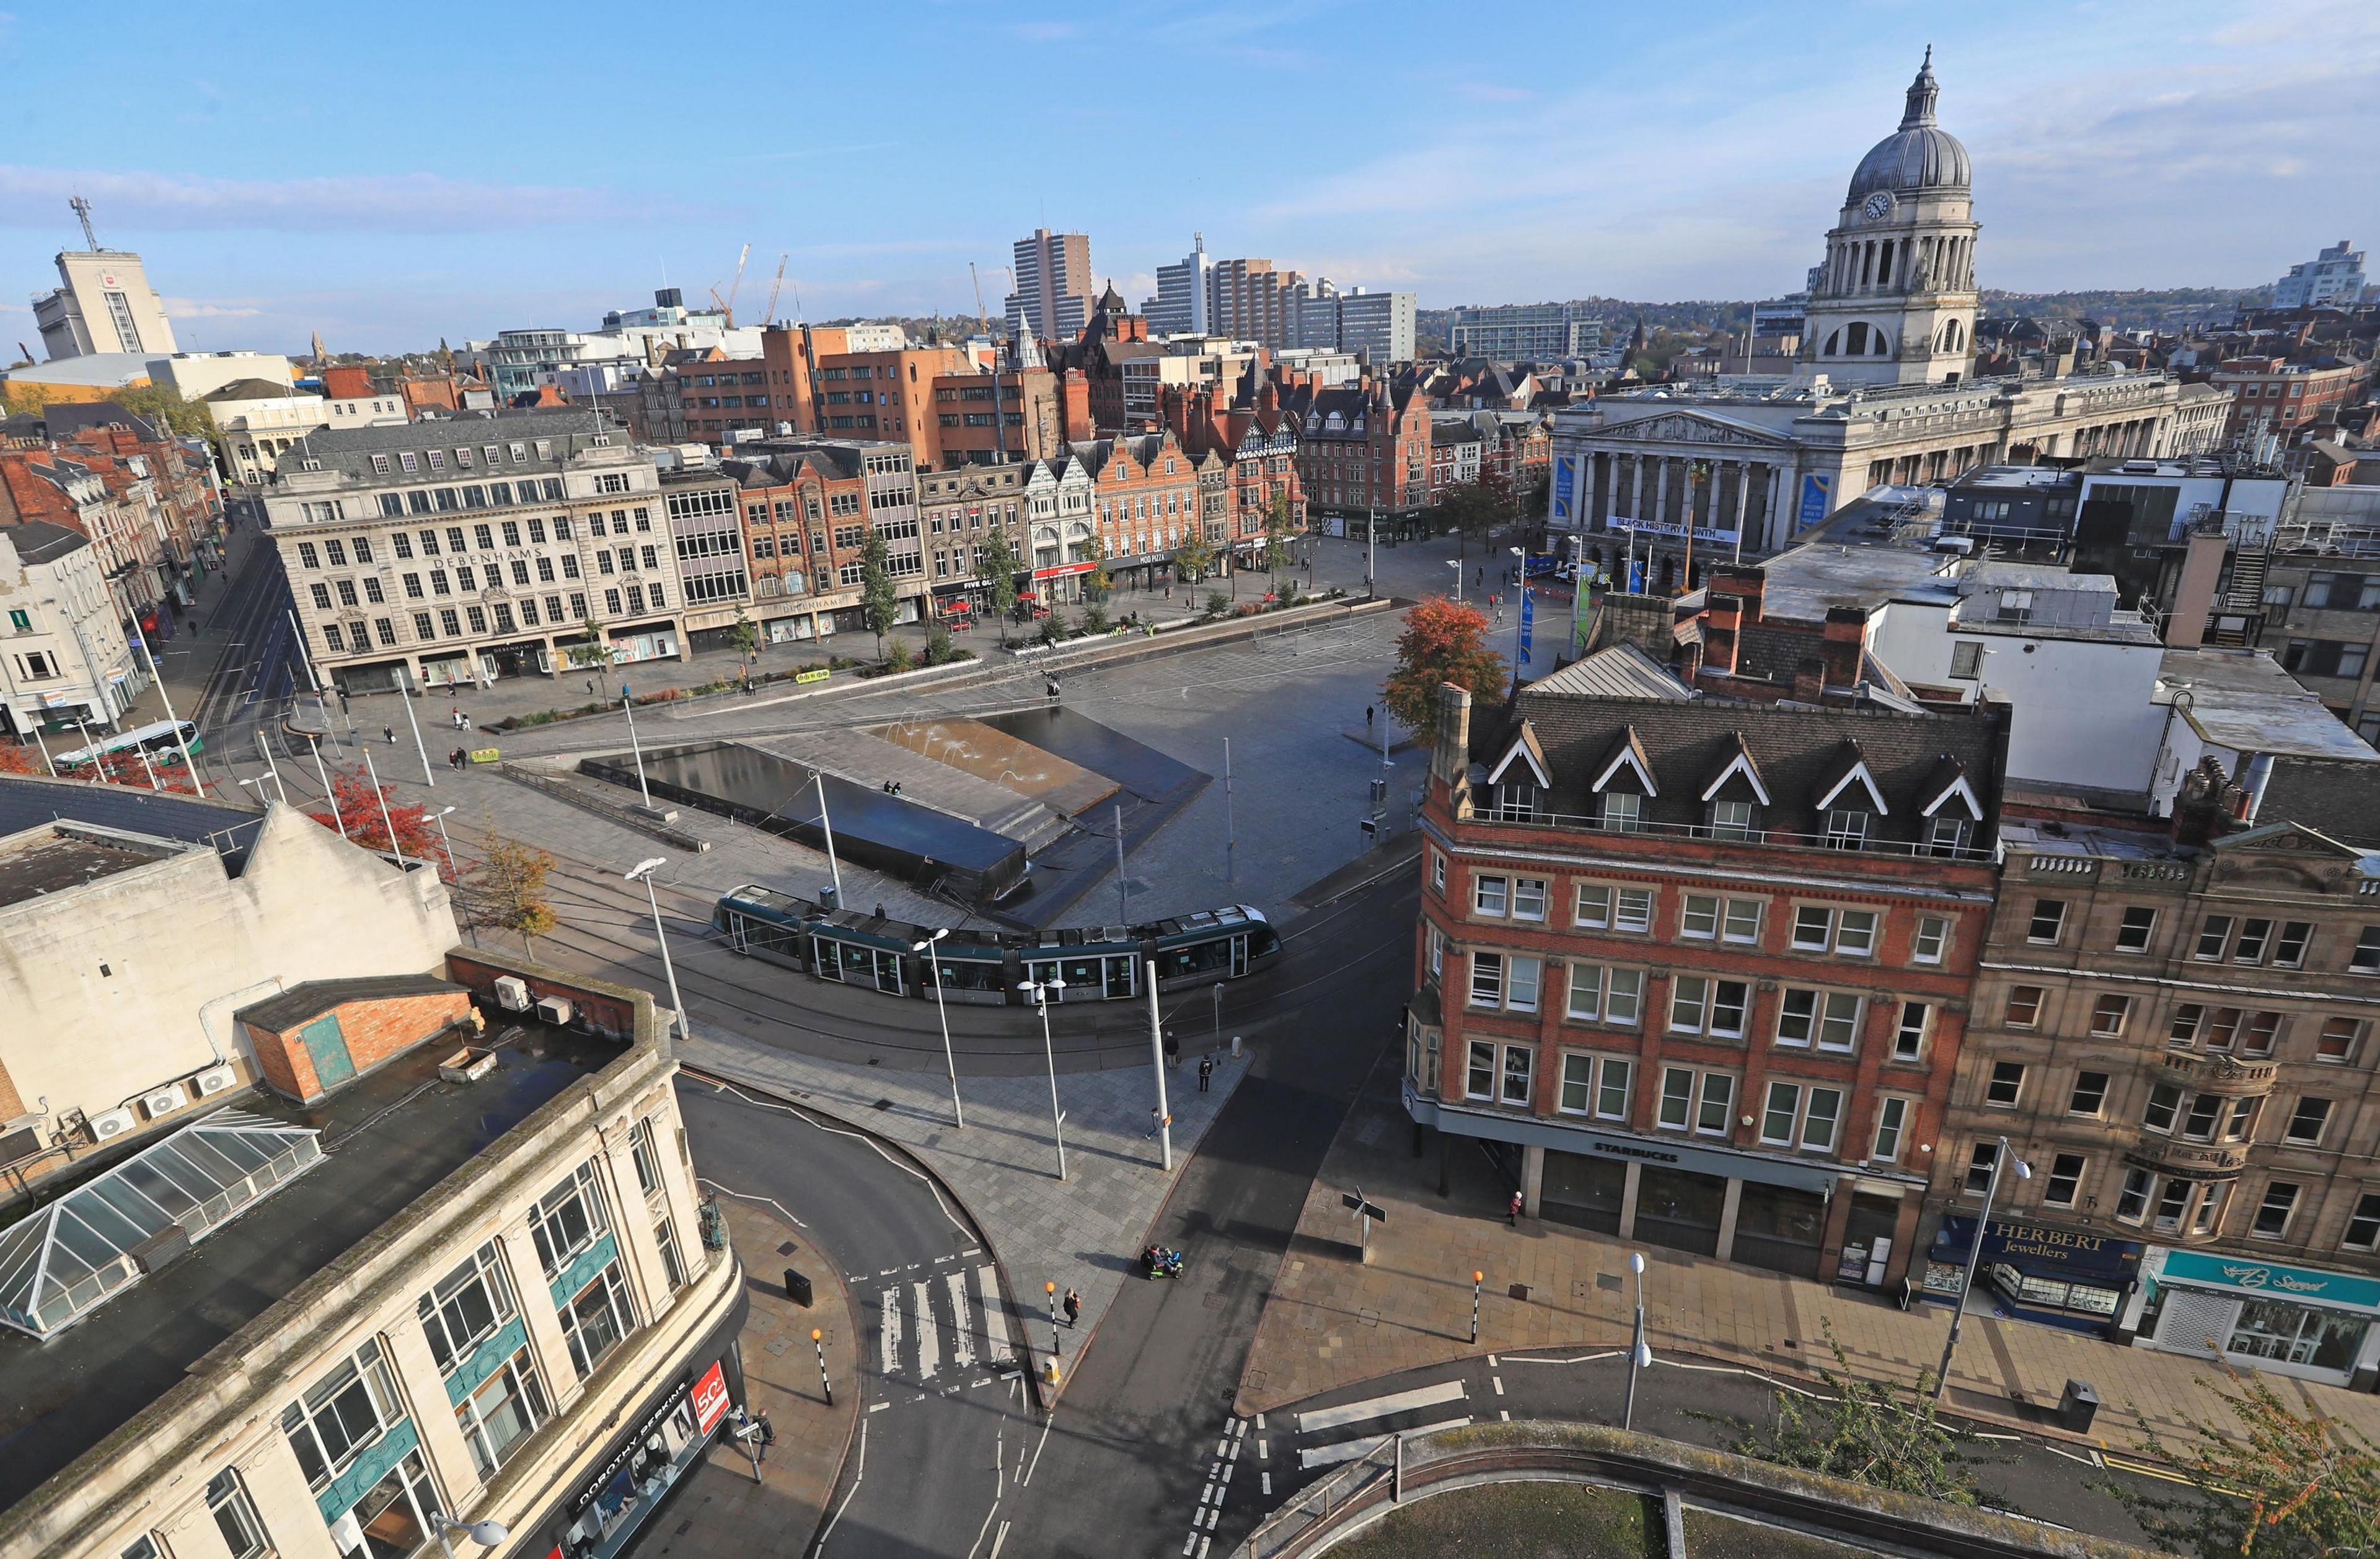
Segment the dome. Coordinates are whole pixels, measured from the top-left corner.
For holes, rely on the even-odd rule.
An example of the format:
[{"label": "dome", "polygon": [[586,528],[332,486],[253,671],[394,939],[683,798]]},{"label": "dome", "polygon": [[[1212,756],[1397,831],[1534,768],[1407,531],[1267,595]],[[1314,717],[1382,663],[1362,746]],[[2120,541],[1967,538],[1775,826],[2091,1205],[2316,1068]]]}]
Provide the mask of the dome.
[{"label": "dome", "polygon": [[1876,144],[1861,161],[1851,181],[1846,203],[1856,202],[1878,189],[1900,193],[1936,189],[1968,189],[1971,185],[1971,160],[1963,144],[1937,126],[1934,113],[1939,88],[1930,67],[1930,47],[1925,63],[1908,91],[1906,113],[1897,131]]}]

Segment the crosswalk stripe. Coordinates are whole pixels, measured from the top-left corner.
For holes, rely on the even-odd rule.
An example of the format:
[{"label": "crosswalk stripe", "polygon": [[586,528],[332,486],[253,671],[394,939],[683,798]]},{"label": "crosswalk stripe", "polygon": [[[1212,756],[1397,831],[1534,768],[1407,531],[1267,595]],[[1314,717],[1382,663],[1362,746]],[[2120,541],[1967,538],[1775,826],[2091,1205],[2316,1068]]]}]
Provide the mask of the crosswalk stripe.
[{"label": "crosswalk stripe", "polygon": [[1335,1407],[1298,1414],[1298,1427],[1301,1432],[1312,1432],[1402,1412],[1462,1399],[1467,1395],[1463,1383],[1459,1380]]},{"label": "crosswalk stripe", "polygon": [[890,1376],[896,1369],[902,1329],[899,1288],[889,1288],[881,1292],[880,1301],[880,1373]]},{"label": "crosswalk stripe", "polygon": [[978,1268],[976,1273],[977,1289],[984,1318],[987,1341],[987,1362],[1004,1365],[1013,1358],[1009,1332],[1006,1326],[996,1269],[989,1264]]},{"label": "crosswalk stripe", "polygon": [[[1373,1434],[1318,1447],[1302,1449],[1299,1453],[1301,1467],[1307,1469],[1355,1460],[1374,1451],[1392,1437],[1386,1434]],[[1473,1421],[1466,1416],[1419,1426],[1406,1432],[1418,1435],[1466,1425]]]},{"label": "crosswalk stripe", "polygon": [[939,1336],[937,1323],[931,1309],[929,1285],[923,1282],[914,1284],[916,1306],[915,1319],[918,1358],[918,1375],[920,1379],[931,1379],[939,1366]]},{"label": "crosswalk stripe", "polygon": [[952,1332],[952,1361],[954,1367],[965,1370],[974,1362],[974,1339],[963,1273],[952,1273],[945,1276],[953,1318]]}]

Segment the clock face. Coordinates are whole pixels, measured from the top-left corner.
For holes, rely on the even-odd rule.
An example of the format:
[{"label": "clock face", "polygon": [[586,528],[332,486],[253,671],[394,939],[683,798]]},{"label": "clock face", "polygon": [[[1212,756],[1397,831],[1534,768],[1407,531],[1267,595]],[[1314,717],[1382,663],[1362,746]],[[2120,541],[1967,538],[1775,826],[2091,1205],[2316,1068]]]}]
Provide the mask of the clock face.
[{"label": "clock face", "polygon": [[1893,198],[1888,191],[1878,190],[1870,194],[1863,204],[1863,211],[1869,221],[1881,221],[1891,213],[1894,203]]}]

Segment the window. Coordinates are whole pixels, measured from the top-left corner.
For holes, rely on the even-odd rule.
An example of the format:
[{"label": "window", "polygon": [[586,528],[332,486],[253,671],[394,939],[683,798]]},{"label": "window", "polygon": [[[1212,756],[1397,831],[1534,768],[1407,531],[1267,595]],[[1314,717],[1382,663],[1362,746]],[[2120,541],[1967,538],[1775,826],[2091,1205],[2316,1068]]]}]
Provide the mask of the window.
[{"label": "window", "polygon": [[1608,793],[1601,798],[1601,820],[1603,828],[1620,832],[1637,832],[1643,829],[1642,798],[1636,795],[1624,793]]},{"label": "window", "polygon": [[2366,1191],[2360,1196],[2345,1231],[2341,1244],[2350,1248],[2370,1249],[2380,1248],[2380,1192]]},{"label": "window", "polygon": [[2188,1204],[2192,1187],[2190,1182],[2176,1178],[2165,1181],[2156,1199],[2152,1226],[2160,1232],[2170,1233],[2179,1231]]},{"label": "window", "polygon": [[2069,1100],[2068,1113],[2079,1116],[2097,1116],[2103,1113],[2110,1081],[2108,1074],[2094,1071],[2080,1071]]},{"label": "window", "polygon": [[1750,987],[1742,981],[1710,980],[1703,977],[1678,975],[1671,981],[1670,1030],[1684,1033],[1709,1032],[1714,1038],[1740,1038],[1742,1033]]},{"label": "window", "polygon": [[327,611],[333,608],[328,586],[322,582],[315,582],[310,585],[310,593],[313,603],[317,610]]},{"label": "window", "polygon": [[2004,1026],[2012,1029],[2032,1029],[2037,1024],[2044,993],[2041,988],[2019,984],[2010,989],[2004,1015]]},{"label": "window", "polygon": [[1474,1041],[1469,1044],[1465,1088],[1466,1098],[1492,1101],[1494,1096],[1497,1059],[1497,1046],[1488,1042]]},{"label": "window", "polygon": [[2158,912],[2153,907],[2135,906],[2125,907],[2115,939],[2116,949],[2126,952],[2141,953],[2148,951]]},{"label": "window", "polygon": [[1793,1143],[1797,1117],[1800,1109],[1802,1090],[1798,1085],[1783,1082],[1771,1082],[1761,1123],[1760,1140],[1765,1143],[1790,1146]]},{"label": "window", "polygon": [[2135,1224],[2142,1222],[2145,1216],[2150,1194],[2155,1186],[2155,1177],[2143,1169],[2134,1168],[2128,1171],[2119,1194],[2115,1214],[2119,1221]]},{"label": "window", "polygon": [[1502,1083],[1500,1100],[1504,1104],[1525,1106],[1531,1102],[1534,1053],[1528,1046],[1508,1045],[1503,1048]]},{"label": "window", "polygon": [[2222,1098],[2210,1094],[2201,1094],[2192,1098],[2182,1117],[2180,1131],[2185,1139],[2201,1141],[2213,1141],[2223,1106]]},{"label": "window", "polygon": [[2270,940],[2273,923],[2269,919],[2252,918],[2242,921],[2238,937],[2233,946],[2233,960],[2242,964],[2262,963]]},{"label": "window", "polygon": [[2303,1145],[2320,1145],[2334,1102],[2326,1098],[2305,1096],[2299,1099],[2284,1132],[2284,1141]]},{"label": "window", "polygon": [[347,558],[343,542],[336,539],[324,540],[322,544],[327,561],[334,566],[346,566]]},{"label": "window", "polygon": [[1843,1093],[1837,1088],[1813,1086],[1809,1090],[1803,1121],[1800,1146],[1805,1151],[1831,1151],[1834,1148],[1840,1117]]},{"label": "window", "polygon": [[2295,968],[2302,967],[2313,931],[2311,922],[2290,921],[2285,923],[2273,949],[2272,961],[2275,967]]},{"label": "window", "polygon": [[1474,878],[1474,907],[1475,914],[1485,917],[1502,918],[1507,914],[1509,880],[1500,875],[1480,875]]},{"label": "window", "polygon": [[1953,679],[1976,679],[1980,677],[1985,648],[1980,641],[1971,640],[1954,640],[1953,656],[1949,674]]},{"label": "window", "polygon": [[549,1414],[528,1347],[523,1346],[455,1406],[455,1418],[480,1479],[492,1477],[523,1445]]},{"label": "window", "polygon": [[2067,907],[2065,901],[2050,899],[2036,899],[2029,921],[2027,938],[2030,943],[2040,944],[2055,944],[2061,935]]},{"label": "window", "polygon": [[617,1260],[606,1262],[601,1271],[561,1309],[560,1320],[577,1372],[583,1381],[631,1329],[633,1313]]},{"label": "window", "polygon": [[1573,964],[1569,967],[1565,1015],[1572,1019],[1601,1022],[1616,1026],[1633,1026],[1640,1018],[1644,979],[1643,970],[1586,964]]},{"label": "window", "polygon": [[2282,1237],[2288,1231],[2299,1198],[2300,1188],[2296,1184],[2277,1181],[2269,1184],[2253,1219],[2250,1232],[2254,1237],[2275,1239]]},{"label": "window", "polygon": [[1735,1080],[1730,1073],[1700,1072],[1685,1067],[1670,1067],[1664,1070],[1661,1099],[1657,1118],[1659,1126],[1679,1130],[1692,1129],[1704,1134],[1724,1136],[1728,1133]]},{"label": "window", "polygon": [[1723,939],[1730,943],[1755,944],[1759,941],[1764,906],[1759,899],[1728,898],[1725,903],[1725,913],[1722,930]]},{"label": "window", "polygon": [[1628,1118],[1633,1068],[1633,1062],[1617,1058],[1606,1057],[1600,1059],[1594,1114],[1599,1118],[1624,1121]]},{"label": "window", "polygon": [[378,604],[386,603],[381,579],[368,576],[361,580],[366,599],[370,603]]},{"label": "window", "polygon": [[1716,838],[1747,841],[1755,837],[1754,822],[1755,819],[1754,802],[1741,800],[1719,800],[1712,805],[1710,834]]},{"label": "window", "polygon": [[2193,956],[2203,960],[2219,961],[2223,956],[2229,939],[2232,919],[2226,916],[2208,916],[2203,925]]},{"label": "window", "polygon": [[1940,964],[1943,960],[1949,931],[1949,922],[1946,918],[1934,916],[1920,916],[1912,941],[1912,960],[1919,964]]},{"label": "window", "polygon": [[366,1343],[283,1412],[282,1428],[312,1490],[319,1492],[404,1416],[377,1341]]},{"label": "window", "polygon": [[1914,1063],[1923,1059],[1925,1041],[1930,1029],[1930,1006],[1926,1003],[1910,1001],[1902,1003],[1893,1045],[1893,1058],[1899,1062]]},{"label": "window", "polygon": [[1502,1006],[1504,983],[1504,959],[1501,954],[1481,951],[1471,954],[1469,998],[1472,1006],[1496,1008]]},{"label": "window", "polygon": [[650,1200],[663,1190],[659,1157],[653,1142],[650,1119],[640,1119],[632,1126],[629,1139],[632,1157],[640,1191]]},{"label": "window", "polygon": [[1844,850],[1858,850],[1864,848],[1869,835],[1871,814],[1861,810],[1830,810],[1825,816],[1824,847]]},{"label": "window", "polygon": [[2044,1200],[2048,1205],[2070,1208],[2076,1203],[2086,1162],[2083,1155],[2061,1151],[2053,1157],[2044,1193]]},{"label": "window", "polygon": [[582,1163],[569,1178],[541,1198],[530,1213],[531,1230],[546,1278],[556,1278],[574,1257],[589,1247],[608,1228],[593,1163]]},{"label": "window", "polygon": [[2131,998],[2120,994],[2104,993],[2095,997],[2090,1022],[2090,1033],[2096,1037],[2118,1037],[2123,1033],[2131,1003]]},{"label": "window", "polygon": [[2179,1112],[2181,1097],[2180,1088],[2170,1084],[2159,1084],[2155,1087],[2143,1113],[2143,1123],[2145,1129],[2168,1134],[2173,1130]]},{"label": "window", "polygon": [[1509,976],[1506,1005],[1509,1010],[1530,1013],[1537,1011],[1541,960],[1534,956],[1513,954],[1509,956]]},{"label": "window", "polygon": [[1446,943],[1444,932],[1438,927],[1433,925],[1428,928],[1427,937],[1429,968],[1432,976],[1443,975],[1443,958]]},{"label": "window", "polygon": [[1714,895],[1685,894],[1681,899],[1681,936],[1710,941],[1718,936],[1721,914],[1720,898]]},{"label": "window", "polygon": [[1791,945],[1799,950],[1825,951],[1832,941],[1833,911],[1821,907],[1801,906],[1796,908]]},{"label": "window", "polygon": [[334,582],[340,603],[346,607],[356,607],[358,603],[354,581],[343,579]]},{"label": "window", "polygon": [[662,1260],[666,1283],[671,1293],[674,1294],[685,1285],[687,1276],[677,1245],[671,1219],[664,1210],[654,1224],[654,1239]]},{"label": "window", "polygon": [[1887,1163],[1897,1163],[1905,1132],[1911,1101],[1900,1096],[1886,1095],[1879,1098],[1876,1129],[1869,1156],[1871,1162]]},{"label": "window", "polygon": [[1839,915],[1835,948],[1838,953],[1845,956],[1866,956],[1873,953],[1876,940],[1877,913],[1870,910],[1843,909]]},{"label": "window", "polygon": [[2203,1005],[2186,1003],[2177,1005],[2170,1023],[2168,1043],[2171,1049],[2188,1049],[2195,1042],[2204,1020],[2206,1010]]},{"label": "window", "polygon": [[2365,926],[2361,929],[2359,939],[2350,957],[2349,966],[2350,972],[2365,974],[2380,974],[2380,926]]},{"label": "window", "polygon": [[515,1314],[515,1306],[504,1265],[501,1241],[490,1240],[419,1299],[417,1309],[433,1358],[443,1373],[450,1373],[482,1340],[492,1335]]},{"label": "window", "polygon": [[2350,1017],[2330,1017],[2325,1019],[2317,1039],[2314,1057],[2317,1061],[2338,1064],[2350,1063],[2356,1058],[2366,1025],[2365,1020]]},{"label": "window", "polygon": [[316,546],[312,542],[298,542],[298,548],[301,566],[308,568],[319,568],[321,564]]},{"label": "window", "polygon": [[1965,1175],[1963,1188],[1966,1194],[1979,1196],[1985,1194],[1989,1188],[1998,1162],[1999,1150],[1997,1140],[1986,1140],[1974,1143]]},{"label": "window", "polygon": [[1989,1105],[2014,1108],[2019,1102],[2026,1069],[2024,1064],[2014,1062],[1998,1062],[1993,1065],[1987,1084],[1985,1102]]},{"label": "window", "polygon": [[1432,886],[1436,890],[1442,893],[1445,887],[1446,874],[1446,859],[1441,853],[1433,848],[1430,852]]},{"label": "window", "polygon": [[258,1514],[236,1470],[227,1468],[210,1480],[206,1489],[206,1503],[231,1559],[253,1559],[266,1552],[268,1546]]},{"label": "window", "polygon": [[1523,877],[1514,879],[1512,888],[1512,917],[1517,920],[1546,920],[1547,883],[1546,879]]}]

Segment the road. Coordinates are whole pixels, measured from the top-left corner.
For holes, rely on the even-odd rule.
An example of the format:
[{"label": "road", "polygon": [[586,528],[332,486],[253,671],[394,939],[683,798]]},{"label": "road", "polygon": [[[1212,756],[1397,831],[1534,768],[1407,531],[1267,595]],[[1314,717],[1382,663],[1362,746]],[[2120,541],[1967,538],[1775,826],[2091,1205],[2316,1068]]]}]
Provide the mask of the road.
[{"label": "road", "polygon": [[687,1076],[678,1089],[697,1172],[708,1191],[774,1201],[803,1231],[783,1261],[822,1284],[832,1282],[819,1256],[846,1276],[862,1329],[861,1422],[815,1553],[856,1559],[968,1554],[971,1542],[987,1546],[1031,1467],[1042,1428],[1013,1362],[1016,1348],[987,1251],[954,1207],[910,1163],[854,1131],[760,1098]]},{"label": "road", "polygon": [[1008,1552],[1058,1559],[1196,1553],[1191,1516],[1218,1507],[1208,1492],[1219,1459],[1235,1469],[1224,1491],[1220,1529],[1198,1528],[1213,1549],[1226,1552],[1269,1506],[1257,1496],[1260,1480],[1236,1455],[1231,1406],[1250,1342],[1314,1175],[1370,1066],[1395,1045],[1418,895],[1418,872],[1406,872],[1312,917],[1330,925],[1330,969],[1263,1039],[1251,1071],[1216,1120],[1159,1221],[1154,1237],[1185,1252],[1183,1280],[1128,1284],[1094,1334],[1057,1408],[1037,1480],[1017,1497]]}]

